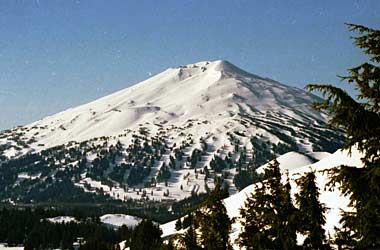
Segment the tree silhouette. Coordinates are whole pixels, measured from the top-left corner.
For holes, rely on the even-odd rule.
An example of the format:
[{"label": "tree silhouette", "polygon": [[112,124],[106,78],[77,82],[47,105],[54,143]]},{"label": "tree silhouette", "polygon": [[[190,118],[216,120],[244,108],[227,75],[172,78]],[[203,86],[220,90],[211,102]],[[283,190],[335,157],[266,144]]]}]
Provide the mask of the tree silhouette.
[{"label": "tree silhouette", "polygon": [[348,24],[349,30],[359,32],[359,37],[353,37],[355,44],[369,56],[369,61],[348,70],[350,75],[340,78],[354,85],[359,93],[356,100],[342,89],[329,85],[307,85],[308,90],[319,90],[328,100],[316,104],[316,109],[327,111],[331,116],[330,124],[343,128],[348,136],[345,148],[350,149],[354,146],[365,156],[361,159],[365,167],[359,168],[352,166],[342,166],[333,169],[329,172],[331,189],[338,186],[342,193],[350,199],[349,205],[354,210],[349,212],[343,212],[341,222],[343,227],[337,234],[336,242],[340,248],[357,249],[373,249],[380,248],[380,177],[380,70],[380,30],[368,28],[360,25]]},{"label": "tree silhouette", "polygon": [[195,216],[197,222],[199,226],[199,230],[200,234],[199,239],[200,245],[202,245],[204,250],[221,250],[232,249],[229,239],[229,235],[231,230],[231,225],[232,221],[228,216],[227,211],[223,203],[223,193],[221,187],[219,183],[217,183],[216,187],[210,194],[206,200],[203,206],[197,211]]},{"label": "tree silhouette", "polygon": [[242,230],[239,236],[239,243],[240,247],[244,247],[249,250],[258,249],[296,249],[296,225],[295,221],[296,209],[292,203],[290,195],[290,183],[282,184],[278,160],[274,160],[270,162],[265,170],[263,181],[255,185],[255,190],[246,200],[244,208],[240,209]]},{"label": "tree silhouette", "polygon": [[299,208],[297,215],[297,219],[299,222],[298,231],[307,237],[306,238],[303,243],[303,249],[314,249],[319,250],[330,249],[326,239],[325,231],[322,226],[326,223],[324,213],[328,210],[325,206],[319,202],[319,196],[320,194],[319,189],[316,184],[316,179],[315,172],[311,171],[296,180],[297,185],[299,186],[300,190],[298,194],[296,194],[296,202]]}]

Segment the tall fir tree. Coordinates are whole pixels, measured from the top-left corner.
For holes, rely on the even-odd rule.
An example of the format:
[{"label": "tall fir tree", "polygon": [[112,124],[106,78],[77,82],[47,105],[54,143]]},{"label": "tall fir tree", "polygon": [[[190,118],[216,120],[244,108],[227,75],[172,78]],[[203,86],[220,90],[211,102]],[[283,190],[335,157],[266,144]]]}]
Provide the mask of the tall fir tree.
[{"label": "tall fir tree", "polygon": [[226,250],[233,249],[229,239],[229,235],[231,231],[231,225],[232,221],[229,217],[226,209],[223,203],[223,192],[221,187],[219,183],[217,183],[216,187],[209,195],[202,207],[197,211],[195,216],[197,225],[199,226],[199,242],[203,249],[208,250]]},{"label": "tall fir tree", "polygon": [[282,184],[281,179],[281,174],[277,159],[270,162],[265,170],[263,181],[255,185],[255,191],[247,199],[245,203],[245,207],[240,210],[242,230],[239,236],[239,246],[248,250],[261,249],[294,249],[297,247],[296,242],[296,223],[295,221],[296,209],[292,203],[290,192],[290,183]]},{"label": "tall fir tree", "polygon": [[158,225],[154,224],[151,220],[143,219],[136,228],[133,234],[130,247],[131,250],[160,250],[163,245],[161,237],[162,232]]},{"label": "tall fir tree", "polygon": [[342,193],[350,199],[349,206],[353,208],[351,212],[342,212],[342,229],[338,232],[336,241],[340,248],[353,249],[380,249],[380,243],[380,142],[380,42],[380,30],[368,28],[360,25],[348,24],[349,30],[358,32],[360,36],[354,37],[355,44],[369,56],[369,61],[348,70],[350,75],[341,78],[354,85],[358,93],[357,99],[353,98],[342,89],[328,85],[307,85],[308,90],[319,90],[328,99],[324,102],[316,104],[317,109],[327,111],[331,116],[330,124],[343,128],[348,136],[345,148],[355,147],[364,155],[362,160],[364,167],[360,168],[353,166],[341,166],[330,171],[330,188],[338,187]]},{"label": "tall fir tree", "polygon": [[298,194],[296,194],[296,202],[299,209],[297,213],[297,219],[299,222],[298,231],[302,234],[306,236],[302,245],[303,249],[327,250],[331,249],[327,241],[325,233],[323,226],[326,222],[324,214],[328,209],[319,201],[319,196],[320,194],[319,189],[316,184],[316,179],[315,172],[311,171],[303,176],[297,179],[296,182],[300,190]]}]

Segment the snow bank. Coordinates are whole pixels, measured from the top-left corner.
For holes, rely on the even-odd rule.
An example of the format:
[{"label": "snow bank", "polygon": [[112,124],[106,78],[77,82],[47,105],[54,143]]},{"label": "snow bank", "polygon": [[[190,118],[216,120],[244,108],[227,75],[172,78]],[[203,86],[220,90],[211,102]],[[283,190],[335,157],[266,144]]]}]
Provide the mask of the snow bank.
[{"label": "snow bank", "polygon": [[135,227],[140,223],[142,219],[138,217],[122,214],[106,214],[102,216],[101,215],[100,220],[102,223],[112,227],[122,227],[120,226],[125,225],[128,227]]}]

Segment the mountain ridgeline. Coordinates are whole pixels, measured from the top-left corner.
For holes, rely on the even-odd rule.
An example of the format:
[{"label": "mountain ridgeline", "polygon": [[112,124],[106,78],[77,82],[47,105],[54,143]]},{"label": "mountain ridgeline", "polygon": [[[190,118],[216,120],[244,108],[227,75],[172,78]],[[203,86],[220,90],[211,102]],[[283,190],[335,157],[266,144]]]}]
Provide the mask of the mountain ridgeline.
[{"label": "mountain ridgeline", "polygon": [[253,175],[253,170],[275,156],[291,151],[299,152],[314,161],[312,152],[319,151],[333,152],[343,145],[344,139],[342,131],[326,127],[327,115],[314,110],[310,104],[321,99],[305,91],[285,85],[270,79],[248,73],[225,61],[207,61],[169,69],[140,83],[89,103],[56,114],[30,124],[0,132],[0,198],[3,203],[77,202],[83,203],[112,201],[119,202],[137,201],[148,202],[178,201],[190,197],[195,197],[212,189],[218,181],[232,194],[255,181],[259,176]]}]

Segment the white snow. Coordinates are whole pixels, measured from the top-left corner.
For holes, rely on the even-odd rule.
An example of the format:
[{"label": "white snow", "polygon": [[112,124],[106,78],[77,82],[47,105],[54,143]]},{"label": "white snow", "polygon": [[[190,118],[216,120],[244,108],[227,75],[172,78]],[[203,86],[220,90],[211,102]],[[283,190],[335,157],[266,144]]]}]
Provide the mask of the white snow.
[{"label": "white snow", "polygon": [[176,221],[177,220],[173,221],[160,225],[160,227],[163,233],[162,236],[164,238],[171,235],[178,233],[176,229],[175,230],[175,225]]},{"label": "white snow", "polygon": [[22,250],[25,248],[23,247],[18,246],[14,247],[10,247],[6,245],[8,244],[0,243],[0,250]]},{"label": "white snow", "polygon": [[40,176],[40,174],[36,175],[30,175],[27,173],[19,173],[18,175],[18,179],[22,180],[23,179],[29,179],[33,180],[39,178]]},{"label": "white snow", "polygon": [[48,221],[54,223],[68,223],[73,222],[77,223],[78,222],[74,217],[70,216],[56,216],[58,217],[51,218],[47,218]]},{"label": "white snow", "polygon": [[104,224],[114,227],[122,227],[120,226],[125,225],[128,227],[133,228],[137,226],[141,221],[142,220],[141,218],[129,215],[121,214],[106,214],[100,217],[100,221]]},{"label": "white snow", "polygon": [[307,155],[310,156],[315,159],[318,160],[318,161],[323,159],[331,155],[331,153],[327,152],[308,152]]},{"label": "white snow", "polygon": [[[280,168],[283,172],[297,169],[304,166],[309,165],[313,163],[313,160],[305,155],[301,153],[292,151],[284,154],[279,157],[276,158],[280,165]],[[267,165],[268,164],[266,164],[257,169],[258,174],[259,173],[263,173],[264,169]]]}]

